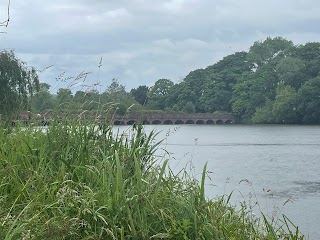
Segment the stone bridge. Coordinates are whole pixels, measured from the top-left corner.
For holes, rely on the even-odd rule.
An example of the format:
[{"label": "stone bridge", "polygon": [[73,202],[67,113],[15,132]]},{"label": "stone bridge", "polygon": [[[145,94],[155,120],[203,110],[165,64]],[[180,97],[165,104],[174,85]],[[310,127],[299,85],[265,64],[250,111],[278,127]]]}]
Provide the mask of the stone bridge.
[{"label": "stone bridge", "polygon": [[231,124],[235,122],[234,117],[230,114],[219,114],[197,113],[190,114],[182,113],[145,113],[141,114],[133,113],[126,116],[115,115],[111,120],[115,125],[131,125],[135,123],[141,122],[144,124],[150,124],[154,125],[165,124],[212,124]]},{"label": "stone bridge", "polygon": [[[68,113],[67,115],[73,119],[95,119],[101,122],[109,121],[115,125],[131,125],[135,123],[150,124],[154,125],[165,124],[169,125],[172,124],[229,124],[235,123],[235,119],[232,114],[220,114],[198,113],[191,113],[193,114],[185,113],[131,113],[126,115],[122,115],[114,114],[110,116],[106,115],[105,116],[100,113],[87,113],[89,112],[79,114],[77,111],[73,113]],[[31,121],[37,121],[44,125],[48,125],[53,118],[55,113],[49,112],[41,113],[21,112],[18,117],[18,119],[24,121],[26,125]],[[62,120],[66,114],[63,113],[58,113],[58,119]]]}]

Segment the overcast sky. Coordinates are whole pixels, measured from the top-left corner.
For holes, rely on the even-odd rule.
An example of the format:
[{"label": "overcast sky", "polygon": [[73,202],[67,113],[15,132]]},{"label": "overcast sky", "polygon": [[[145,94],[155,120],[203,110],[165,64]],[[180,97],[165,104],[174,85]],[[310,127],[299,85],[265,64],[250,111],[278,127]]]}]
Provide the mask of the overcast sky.
[{"label": "overcast sky", "polygon": [[[320,41],[320,0],[153,0],[56,0],[52,1],[40,0],[11,0],[10,13],[11,18],[8,28],[0,28],[5,34],[0,34],[0,43],[1,49],[13,49],[17,56],[31,66],[41,69],[54,65],[39,75],[41,81],[52,84],[52,92],[71,83],[58,82],[56,78],[65,71],[65,77],[75,77],[83,71],[91,73],[83,84],[82,80],[76,80],[78,87],[72,86],[73,90],[78,90],[83,85],[92,85],[99,81],[101,85],[97,90],[104,91],[113,78],[117,78],[121,84],[125,85],[127,90],[143,85],[152,86],[155,81],[161,78],[167,78],[175,82],[181,81],[190,71],[211,65],[224,57],[237,51],[247,51],[254,41],[262,40],[269,36],[283,36],[297,44]],[[0,0],[0,22],[6,19],[7,0]],[[99,64],[102,57],[101,67]]]}]

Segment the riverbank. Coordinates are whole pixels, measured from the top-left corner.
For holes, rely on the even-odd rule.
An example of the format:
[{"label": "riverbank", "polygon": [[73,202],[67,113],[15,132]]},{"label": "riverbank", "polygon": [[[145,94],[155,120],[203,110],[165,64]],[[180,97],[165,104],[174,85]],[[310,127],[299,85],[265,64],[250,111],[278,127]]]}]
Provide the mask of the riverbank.
[{"label": "riverbank", "polygon": [[20,128],[0,130],[0,189],[2,194],[0,200],[0,239],[7,239],[285,239],[303,239],[288,219],[284,218],[280,226],[270,222],[267,218],[259,220],[251,213],[250,206],[242,205],[239,209],[229,205],[229,197],[221,197],[211,200],[205,197],[206,166],[204,170],[200,182],[195,181],[184,168],[178,176],[167,167],[167,161],[159,162],[155,152],[160,144],[154,141],[155,133],[145,134],[140,126],[133,126],[132,134],[128,137],[114,131],[108,126],[98,129],[92,125],[82,126],[64,120],[63,124],[56,123],[49,126],[46,132],[29,128],[21,130]]}]

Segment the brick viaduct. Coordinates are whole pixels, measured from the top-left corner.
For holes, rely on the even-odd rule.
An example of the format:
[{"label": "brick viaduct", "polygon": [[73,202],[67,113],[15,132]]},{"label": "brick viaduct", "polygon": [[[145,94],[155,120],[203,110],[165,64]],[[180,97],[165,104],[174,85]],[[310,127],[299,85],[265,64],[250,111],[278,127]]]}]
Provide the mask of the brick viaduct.
[{"label": "brick viaduct", "polygon": [[113,117],[112,122],[116,125],[131,125],[137,122],[141,122],[144,124],[150,124],[154,125],[165,124],[171,125],[169,124],[231,124],[235,122],[234,117],[230,114],[218,114],[196,113],[192,114],[180,113],[145,113],[143,114],[131,114],[124,116],[119,116],[117,115]]},{"label": "brick viaduct", "polygon": [[[206,124],[210,125],[215,124],[230,124],[235,123],[235,119],[232,114],[220,114],[198,113],[138,113],[133,113],[122,116],[123,115],[114,114],[109,117],[96,113],[86,114],[72,113],[71,116],[76,117],[82,119],[90,119],[94,118],[102,122],[107,120],[116,125],[131,125],[135,123],[142,123],[146,125],[149,124],[155,125],[164,124],[170,125],[171,124]],[[44,113],[39,113],[21,112],[19,115],[19,119],[27,123],[31,118],[36,119],[44,125],[50,124],[50,119],[52,119],[53,114],[48,112]]]}]

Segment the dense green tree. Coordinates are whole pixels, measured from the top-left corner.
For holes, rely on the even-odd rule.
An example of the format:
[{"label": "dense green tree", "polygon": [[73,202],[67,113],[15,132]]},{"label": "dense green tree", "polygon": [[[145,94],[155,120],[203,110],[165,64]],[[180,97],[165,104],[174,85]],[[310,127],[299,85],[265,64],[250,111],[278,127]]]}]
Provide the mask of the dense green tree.
[{"label": "dense green tree", "polygon": [[180,110],[178,105],[176,104],[174,104],[172,108],[172,111],[177,112],[181,111]]},{"label": "dense green tree", "polygon": [[320,76],[320,55],[315,58],[307,62],[305,66],[305,73],[310,77],[308,78],[313,78],[319,76]]},{"label": "dense green tree", "polygon": [[107,87],[106,91],[107,93],[112,95],[112,94],[121,92],[125,91],[125,86],[120,84],[117,79],[113,78],[111,84]]},{"label": "dense green tree", "polygon": [[299,103],[298,108],[298,112],[303,123],[312,124],[319,124],[320,122],[320,77],[316,77],[305,82],[299,90],[298,93],[298,101]]},{"label": "dense green tree", "polygon": [[[231,112],[238,117],[242,122],[267,123],[318,123],[320,103],[318,99],[319,94],[320,60],[320,43],[312,43],[296,46],[290,41],[280,37],[270,38],[255,42],[248,52],[237,52],[226,57],[214,64],[205,68],[192,71],[180,82],[176,84],[167,79],[158,79],[150,89],[146,85],[131,90],[129,94],[122,85],[115,78],[102,94],[96,91],[88,92],[78,91],[73,98],[71,92],[66,89],[60,89],[57,96],[58,104],[65,102],[64,109],[76,109],[95,110],[102,106],[104,110],[124,114],[130,111],[140,111],[144,108],[162,111],[186,112],[190,113],[197,112]],[[37,99],[39,105],[49,91],[43,91],[34,97],[33,104]],[[36,107],[40,109],[50,108],[47,106],[43,108]]]},{"label": "dense green tree", "polygon": [[[280,83],[286,81],[286,83],[291,84],[295,83],[294,79],[285,77],[285,69],[287,69],[291,66],[300,64],[299,60],[293,59],[286,56],[291,54],[293,47],[292,42],[281,38],[277,38],[273,39],[269,38],[263,42],[256,42],[250,49],[248,56],[249,61],[253,63],[255,67],[252,69],[251,74],[247,72],[242,77],[242,81],[238,82],[234,87],[231,101],[232,105],[232,111],[245,122],[251,122],[253,114],[259,109],[259,119],[263,119],[260,116],[264,114],[269,116],[267,122],[269,122],[272,115],[272,113],[265,114],[269,111],[269,103],[275,99],[276,95],[276,90]],[[287,57],[288,61],[280,62]],[[267,102],[268,104],[265,108],[264,106]],[[292,76],[298,76],[298,74]]]},{"label": "dense green tree", "polygon": [[293,42],[281,37],[277,37],[273,38],[269,37],[266,40],[262,41],[256,41],[250,48],[248,55],[248,59],[256,68],[268,63],[269,62],[276,57],[289,56],[293,50],[294,47]]},{"label": "dense green tree", "polygon": [[230,102],[232,95],[232,91],[228,89],[227,85],[223,79],[217,75],[214,79],[211,75],[211,79],[204,84],[204,89],[202,94],[199,99],[199,101],[204,112],[210,112],[221,111],[230,112],[231,110],[231,106],[229,102]]},{"label": "dense green tree", "polygon": [[208,73],[209,77],[206,81],[209,79],[211,74],[215,74],[219,73],[219,74],[225,82],[228,89],[231,90],[234,84],[238,82],[243,80],[244,75],[252,73],[253,64],[249,61],[248,60],[248,54],[249,53],[241,51],[243,52],[237,52],[233,54],[227,56],[213,65],[209,66],[205,69]]},{"label": "dense green tree", "polygon": [[272,123],[274,122],[273,111],[272,112],[273,106],[273,102],[269,99],[267,99],[265,105],[260,107],[257,107],[255,112],[252,117],[252,123],[258,123],[256,124],[267,123]]},{"label": "dense green tree", "polygon": [[[245,75],[250,75],[252,66],[247,60],[247,52],[238,52],[225,57],[213,65],[209,66],[205,69],[201,69],[193,72],[187,76],[185,80],[187,84],[181,84],[181,86],[186,86],[179,91],[181,97],[181,93],[186,92],[184,102],[188,100],[192,101],[195,105],[197,112],[231,111],[231,106],[230,102],[234,85],[239,82],[243,81]],[[182,102],[180,97],[178,102]]]},{"label": "dense green tree", "polygon": [[148,100],[148,98],[149,88],[145,85],[141,85],[143,86],[139,86],[136,90],[135,88],[130,91],[136,101],[142,105],[146,105]]},{"label": "dense green tree", "polygon": [[73,106],[78,109],[81,110],[98,110],[101,105],[100,100],[100,96],[99,92],[95,90],[83,91],[80,90],[75,93],[73,100]]},{"label": "dense green tree", "polygon": [[297,104],[298,99],[297,92],[291,86],[287,86],[283,84],[279,84],[276,90],[276,96],[274,100],[267,99],[264,105],[256,108],[256,110],[252,117],[252,122],[255,123],[298,123]]},{"label": "dense green tree", "polygon": [[182,90],[182,88],[180,84],[174,84],[170,89],[165,101],[166,101],[166,106],[170,108],[174,111],[181,111],[179,110],[183,108],[183,105],[181,106],[178,105],[178,97]]},{"label": "dense green tree", "polygon": [[288,56],[290,57],[285,57],[279,60],[278,64],[276,65],[275,69],[280,81],[283,83],[291,86],[297,90],[301,87],[302,83],[309,77],[304,73],[305,71],[305,63],[302,59],[292,57]]},{"label": "dense green tree", "polygon": [[149,97],[149,101],[148,106],[153,109],[157,109],[164,110],[166,107],[166,100],[169,94],[170,90],[174,85],[174,84],[171,80],[165,79],[160,79],[155,82],[155,83],[150,89],[148,99]]},{"label": "dense green tree", "polygon": [[35,69],[26,65],[26,64],[16,57],[12,51],[2,51],[0,54],[0,113],[2,118],[7,119],[11,118],[19,111],[28,109],[29,111],[31,107],[28,100],[32,96],[39,90],[39,80]]},{"label": "dense green tree", "polygon": [[194,113],[195,112],[195,108],[192,102],[186,102],[188,103],[184,106],[183,111],[187,113]]},{"label": "dense green tree", "polygon": [[307,62],[311,61],[318,58],[320,55],[320,42],[309,42],[304,45],[300,45],[295,48],[294,52],[294,56],[303,60]]},{"label": "dense green tree", "polygon": [[213,112],[217,111],[230,112],[231,110],[231,106],[230,102],[232,95],[233,87],[239,82],[243,82],[243,75],[251,73],[251,64],[247,60],[247,52],[237,52],[224,58],[215,64],[206,68],[205,71],[207,72],[206,76],[199,99],[198,109],[202,112]]},{"label": "dense green tree", "polygon": [[85,91],[80,90],[76,92],[73,99],[76,102],[80,104],[78,105],[81,105],[87,101],[88,100],[88,96]]},{"label": "dense green tree", "polygon": [[113,79],[112,82],[107,88],[105,92],[101,94],[101,99],[102,107],[109,111],[118,113],[119,114],[123,114],[127,113],[131,111],[137,111],[141,110],[141,105],[140,108],[132,95],[132,94],[125,91],[125,86],[120,84],[117,79]]},{"label": "dense green tree", "polygon": [[40,89],[31,99],[32,105],[32,109],[38,112],[46,111],[47,110],[54,109],[55,103],[53,96],[49,91],[50,87],[50,85],[46,83],[40,83]]},{"label": "dense green tree", "polygon": [[294,56],[304,61],[305,63],[305,74],[309,76],[310,77],[305,80],[319,76],[320,70],[320,43],[318,42],[310,42],[312,43],[307,43],[304,45],[297,46],[294,53]]},{"label": "dense green tree", "polygon": [[170,101],[172,106],[176,103],[179,107],[179,109],[183,109],[186,103],[188,102],[192,102],[195,107],[196,111],[197,112],[201,112],[201,108],[199,100],[199,98],[202,94],[203,90],[203,86],[206,80],[207,74],[207,72],[203,69],[196,69],[198,70],[191,71],[184,79],[184,80],[175,87],[172,88],[171,94],[174,94],[174,98]]},{"label": "dense green tree", "polygon": [[[58,106],[58,110],[70,110],[72,109],[73,101],[73,96],[71,90],[68,88],[59,88],[57,94],[57,98],[56,96]],[[76,110],[76,108],[73,109]]]},{"label": "dense green tree", "polygon": [[297,104],[298,98],[297,93],[293,87],[280,84],[277,89],[276,92],[276,96],[272,106],[272,114],[274,119],[274,123],[298,123]]},{"label": "dense green tree", "polygon": [[243,122],[251,122],[251,117],[255,112],[257,107],[262,107],[265,103],[268,98],[266,92],[266,88],[267,90],[265,79],[261,78],[257,78],[259,79],[254,79],[240,83],[235,86],[231,102],[232,102],[232,109],[233,113],[237,115]]}]

